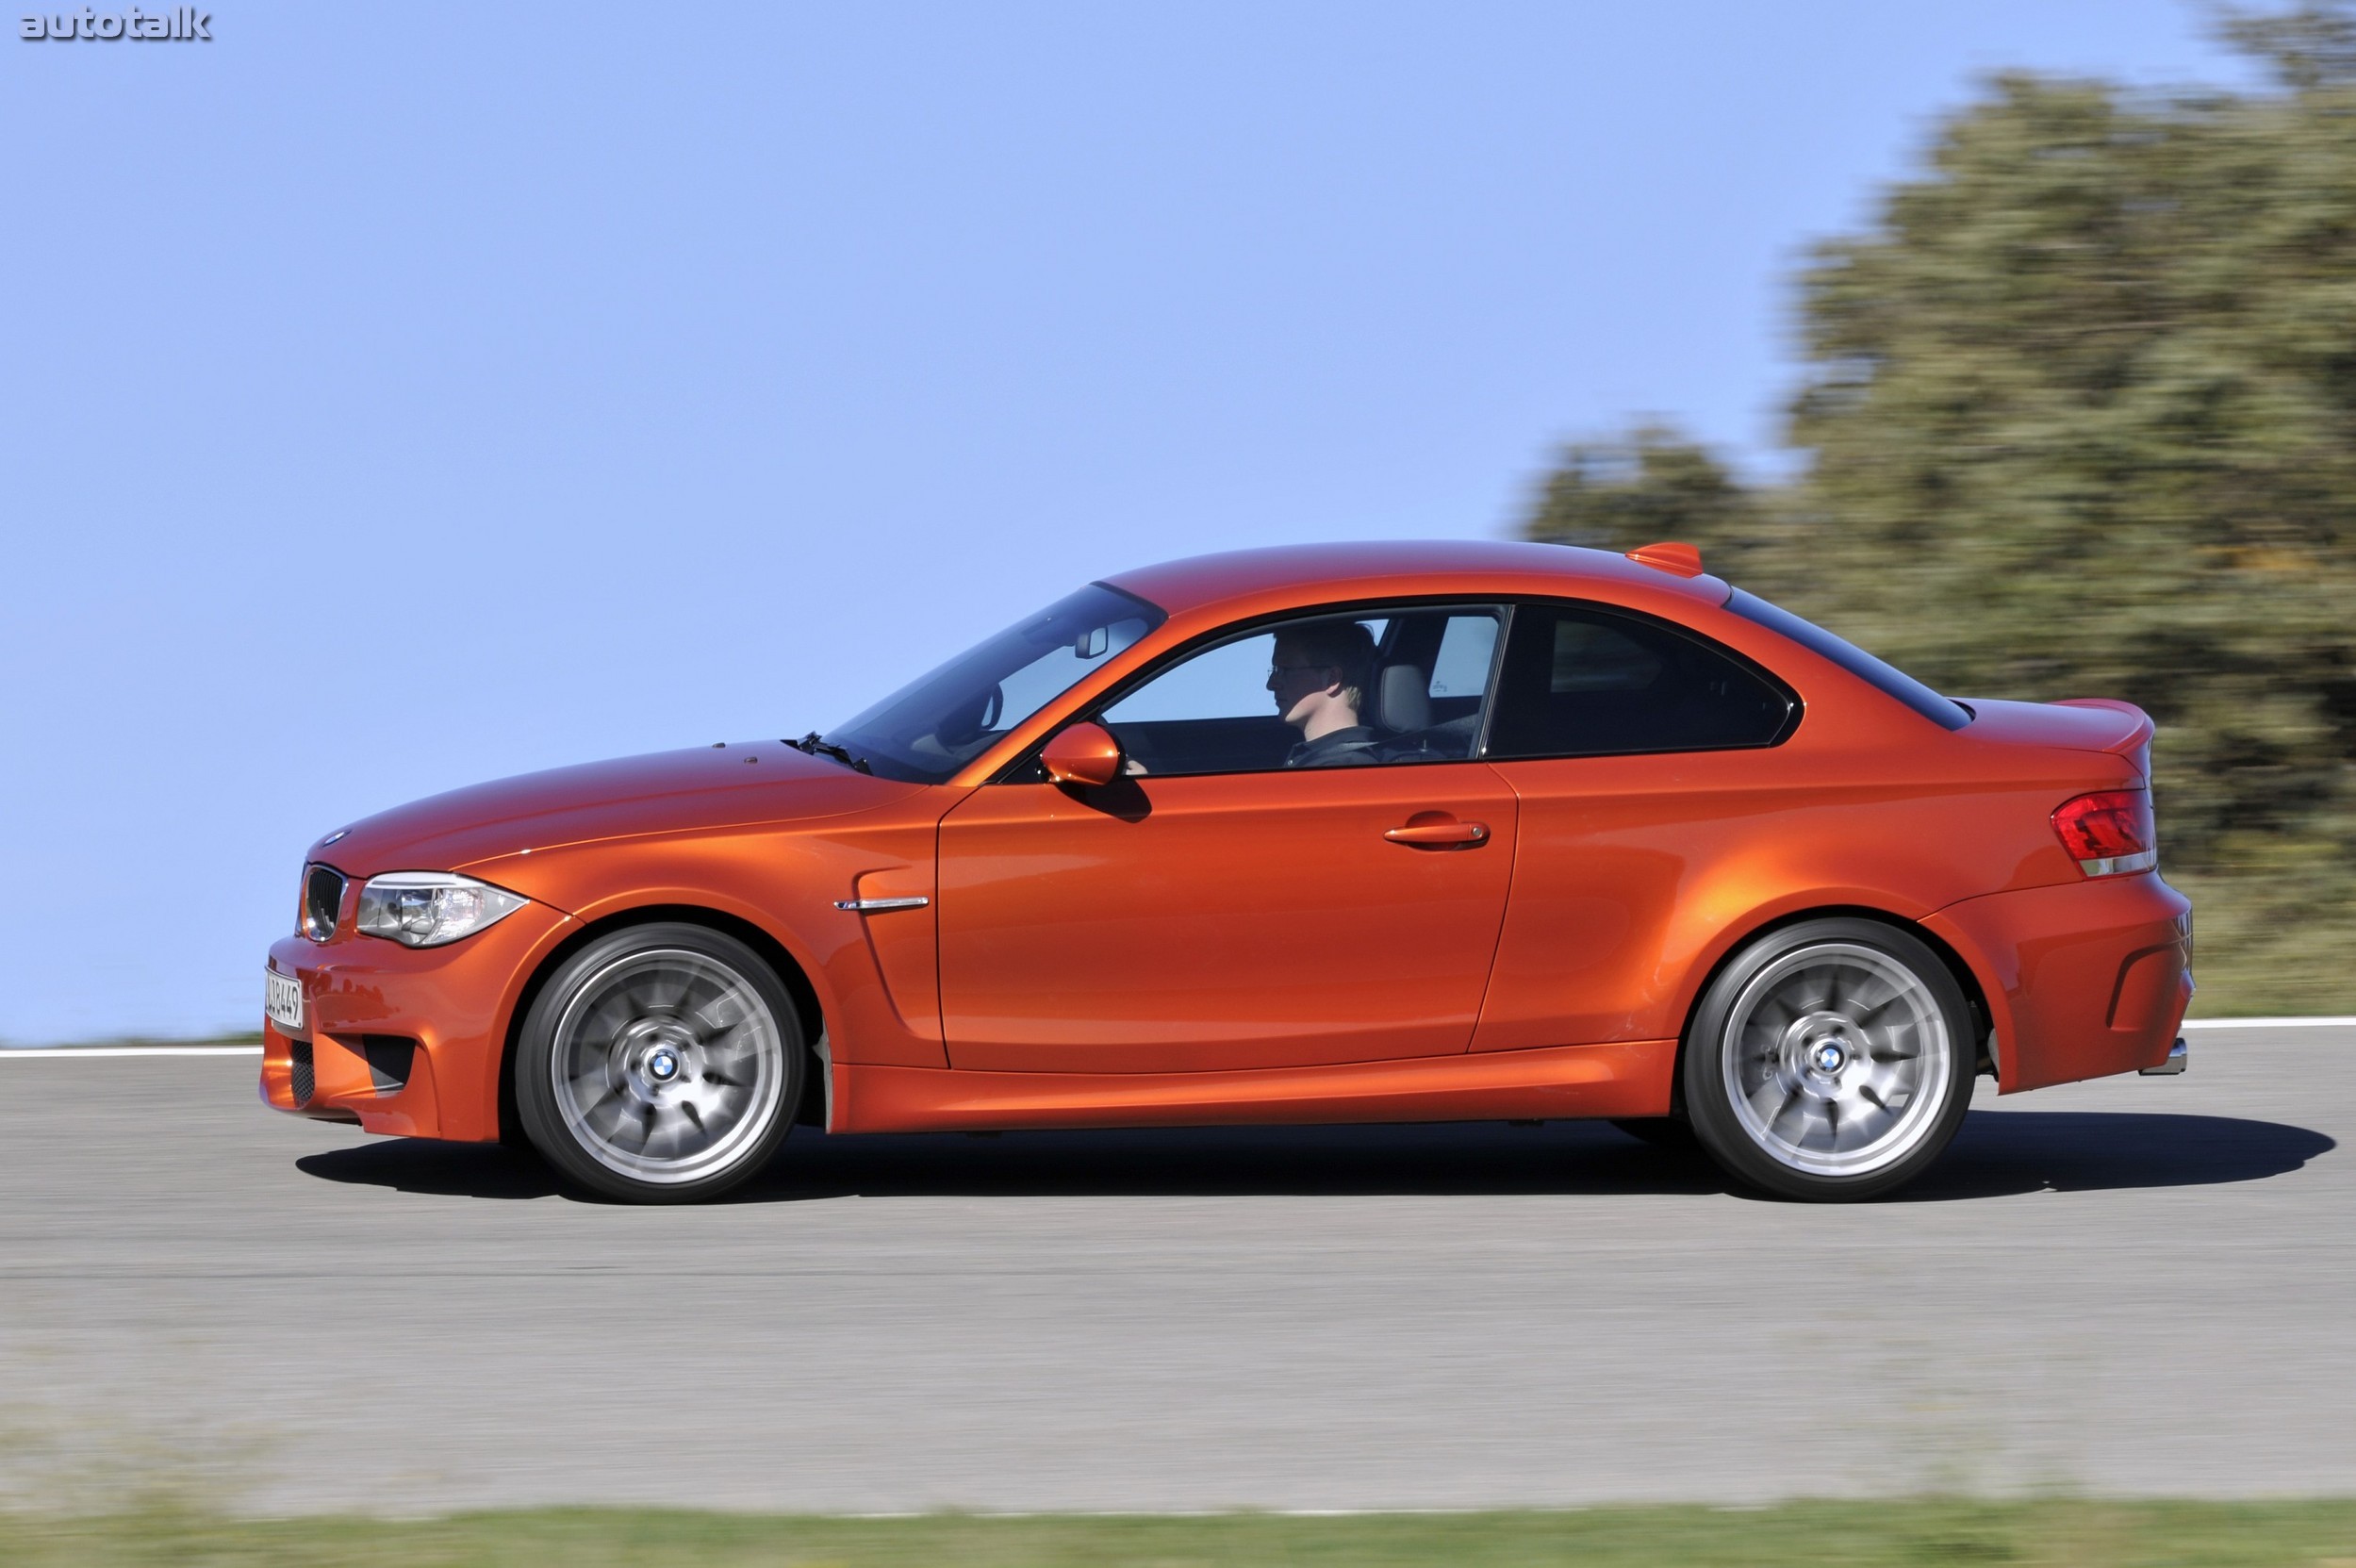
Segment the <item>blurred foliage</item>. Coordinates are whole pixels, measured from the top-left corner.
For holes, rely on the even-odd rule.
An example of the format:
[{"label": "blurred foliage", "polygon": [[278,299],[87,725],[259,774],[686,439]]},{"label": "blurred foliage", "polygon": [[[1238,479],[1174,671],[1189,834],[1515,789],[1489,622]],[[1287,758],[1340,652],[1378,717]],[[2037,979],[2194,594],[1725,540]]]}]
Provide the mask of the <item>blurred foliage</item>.
[{"label": "blurred foliage", "polygon": [[316,1565],[484,1568],[562,1562],[569,1567],[790,1565],[873,1568],[966,1564],[995,1568],[1205,1568],[1261,1564],[1525,1568],[1575,1562],[1592,1568],[1898,1568],[1964,1562],[2018,1564],[2030,1568],[2337,1568],[2356,1560],[2356,1503],[2277,1501],[2249,1504],[1883,1498],[1870,1501],[1804,1501],[1743,1511],[1684,1506],[1518,1512],[1289,1517],[1244,1513],[1186,1516],[929,1516],[865,1519],[575,1509],[398,1521],[332,1518],[249,1522],[204,1512],[145,1510],[70,1518],[0,1514],[0,1560],[31,1568],[157,1564],[311,1568]]},{"label": "blurred foliage", "polygon": [[1807,372],[1789,407],[1788,439],[1805,461],[1790,482],[1747,487],[1704,450],[1658,424],[1567,451],[1528,520],[1530,536],[1623,549],[1663,537],[1698,543],[1711,569],[1846,635],[1944,690],[1965,697],[2120,696],[2152,713],[2164,867],[2201,899],[2196,916],[2202,1013],[2356,1012],[2356,8],[2344,2],[2268,14],[2226,13],[2220,31],[2269,69],[2265,90],[2143,95],[2098,82],[2006,75],[1937,131],[1922,173],[1886,192],[1868,232],[1821,245],[1802,276],[1799,324]]}]

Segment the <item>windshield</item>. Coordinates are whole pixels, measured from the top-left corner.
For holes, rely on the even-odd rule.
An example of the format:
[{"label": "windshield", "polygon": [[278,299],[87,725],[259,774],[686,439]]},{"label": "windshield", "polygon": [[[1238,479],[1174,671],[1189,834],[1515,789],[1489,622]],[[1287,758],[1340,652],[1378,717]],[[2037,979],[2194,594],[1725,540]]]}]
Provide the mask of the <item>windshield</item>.
[{"label": "windshield", "polygon": [[826,743],[844,748],[881,776],[917,783],[943,783],[1008,732],[1145,635],[1165,619],[1163,612],[1142,600],[1100,585],[1091,585],[1014,627],[981,643],[856,716],[822,737]]}]

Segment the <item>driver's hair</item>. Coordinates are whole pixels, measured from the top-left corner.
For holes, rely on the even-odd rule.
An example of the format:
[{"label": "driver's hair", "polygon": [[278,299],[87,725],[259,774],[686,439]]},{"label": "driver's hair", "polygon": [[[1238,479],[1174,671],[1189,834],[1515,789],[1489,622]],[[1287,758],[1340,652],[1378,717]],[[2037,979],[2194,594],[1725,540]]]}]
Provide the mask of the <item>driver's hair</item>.
[{"label": "driver's hair", "polygon": [[1279,628],[1275,635],[1275,650],[1292,652],[1306,663],[1340,669],[1345,697],[1353,710],[1363,716],[1376,652],[1376,641],[1366,626],[1356,620],[1340,619],[1295,623]]}]

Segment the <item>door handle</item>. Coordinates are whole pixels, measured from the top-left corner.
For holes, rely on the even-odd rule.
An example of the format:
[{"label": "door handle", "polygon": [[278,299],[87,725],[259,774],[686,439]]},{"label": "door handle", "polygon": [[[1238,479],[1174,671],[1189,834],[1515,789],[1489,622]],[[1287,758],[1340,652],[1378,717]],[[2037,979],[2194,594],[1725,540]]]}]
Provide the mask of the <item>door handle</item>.
[{"label": "door handle", "polygon": [[1392,842],[1420,848],[1471,847],[1485,843],[1491,834],[1487,824],[1451,820],[1413,822],[1386,831],[1383,837]]}]

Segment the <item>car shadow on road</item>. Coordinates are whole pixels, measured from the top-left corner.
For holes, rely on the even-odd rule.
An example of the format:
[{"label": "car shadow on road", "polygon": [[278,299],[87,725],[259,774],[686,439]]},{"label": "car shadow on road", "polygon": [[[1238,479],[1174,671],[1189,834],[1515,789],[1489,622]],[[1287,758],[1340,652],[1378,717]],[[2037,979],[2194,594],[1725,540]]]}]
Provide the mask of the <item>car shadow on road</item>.
[{"label": "car shadow on road", "polygon": [[2308,1129],[2278,1122],[2190,1114],[2012,1111],[1973,1111],[1942,1160],[1899,1197],[1904,1202],[1991,1197],[2044,1190],[2066,1192],[2208,1185],[2262,1180],[2292,1172],[2337,1147],[2335,1139]]},{"label": "car shadow on road", "polygon": [[[861,1136],[832,1139],[798,1133],[772,1166],[728,1201],[803,1201],[848,1197],[1106,1197],[1730,1194],[1743,1197],[1696,1147],[1654,1147],[1601,1123],[1565,1122],[1532,1128],[1496,1124],[1213,1129]],[[2295,1125],[2224,1116],[2144,1113],[1975,1111],[1942,1161],[1901,1196],[1903,1202],[1985,1199],[2044,1191],[2075,1192],[2204,1185],[2262,1180],[2293,1171],[2337,1147],[2331,1137]],[[534,1157],[498,1147],[396,1138],[301,1157],[296,1167],[321,1180],[424,1194],[506,1200],[574,1195]]]}]

